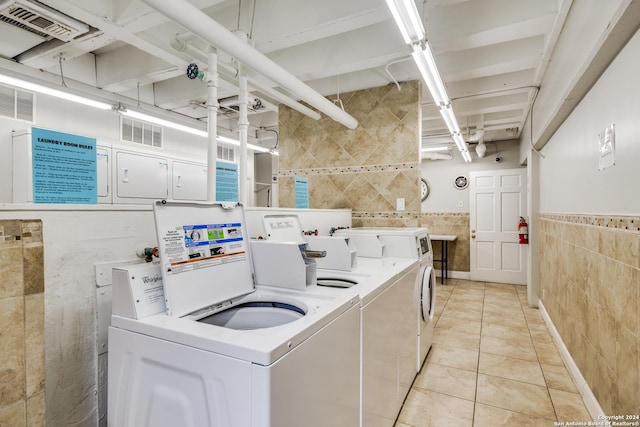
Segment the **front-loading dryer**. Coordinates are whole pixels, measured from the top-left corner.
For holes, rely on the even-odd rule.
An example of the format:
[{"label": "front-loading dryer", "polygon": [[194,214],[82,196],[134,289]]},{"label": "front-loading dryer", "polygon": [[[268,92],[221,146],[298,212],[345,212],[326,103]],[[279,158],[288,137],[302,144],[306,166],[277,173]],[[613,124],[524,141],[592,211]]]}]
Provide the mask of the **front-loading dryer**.
[{"label": "front-loading dryer", "polygon": [[[108,425],[115,427],[163,426],[223,427],[283,427],[342,425],[357,425],[359,421],[359,340],[360,320],[357,294],[348,290],[337,295],[323,295],[292,289],[256,285],[243,208],[236,204],[157,202],[154,207],[166,311],[141,318],[113,315],[109,335]],[[159,296],[143,293],[129,302],[135,304]],[[283,260],[276,268],[282,268],[288,264]]]}]

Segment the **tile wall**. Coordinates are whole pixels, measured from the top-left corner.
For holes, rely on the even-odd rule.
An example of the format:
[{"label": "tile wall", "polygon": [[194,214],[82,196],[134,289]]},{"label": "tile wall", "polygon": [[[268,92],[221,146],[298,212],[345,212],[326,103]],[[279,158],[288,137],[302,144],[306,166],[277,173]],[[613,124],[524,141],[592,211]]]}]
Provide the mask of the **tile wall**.
[{"label": "tile wall", "polygon": [[[317,122],[283,105],[279,105],[279,207],[295,207],[294,176],[305,176],[309,180],[309,208],[349,208],[353,210],[353,226],[419,226],[421,204],[419,182],[421,173],[419,148],[420,140],[420,82],[414,81],[401,83],[401,91],[394,84],[339,95],[346,111],[359,121],[359,125],[355,130],[351,130],[325,116]],[[396,210],[397,198],[405,198],[405,210],[400,212]],[[336,99],[335,94],[328,99]]]},{"label": "tile wall", "polygon": [[25,426],[45,426],[45,421],[44,283],[44,271],[42,229],[41,221],[0,220],[0,426],[20,427]]},{"label": "tile wall", "polygon": [[[421,216],[421,226],[429,228],[431,234],[449,235],[453,235],[457,236],[457,240],[448,244],[448,256],[449,270],[453,271],[466,272],[470,272],[470,259],[469,222],[470,218],[469,213],[423,213]],[[440,258],[441,250],[441,242],[433,241],[434,258]]]},{"label": "tile wall", "polygon": [[627,217],[541,214],[540,219],[540,279],[541,299],[568,350],[606,415],[625,415],[640,414],[640,299],[640,217]]}]

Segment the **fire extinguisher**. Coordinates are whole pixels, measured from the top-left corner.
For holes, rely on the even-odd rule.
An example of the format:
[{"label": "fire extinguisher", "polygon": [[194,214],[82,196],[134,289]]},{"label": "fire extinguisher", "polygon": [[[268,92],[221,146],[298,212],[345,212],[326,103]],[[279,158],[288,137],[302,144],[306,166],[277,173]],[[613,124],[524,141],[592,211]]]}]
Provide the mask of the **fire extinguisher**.
[{"label": "fire extinguisher", "polygon": [[524,217],[520,217],[519,224],[518,223],[519,244],[528,244],[528,225]]}]

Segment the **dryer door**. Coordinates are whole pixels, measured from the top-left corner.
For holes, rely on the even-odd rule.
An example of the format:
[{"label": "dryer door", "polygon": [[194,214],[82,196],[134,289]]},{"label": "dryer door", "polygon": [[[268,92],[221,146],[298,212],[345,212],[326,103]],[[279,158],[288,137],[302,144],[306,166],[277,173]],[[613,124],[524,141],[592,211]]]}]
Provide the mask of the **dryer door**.
[{"label": "dryer door", "polygon": [[421,299],[421,315],[423,321],[428,322],[432,320],[434,315],[435,307],[436,278],[435,271],[432,266],[426,266],[426,267],[422,276]]}]

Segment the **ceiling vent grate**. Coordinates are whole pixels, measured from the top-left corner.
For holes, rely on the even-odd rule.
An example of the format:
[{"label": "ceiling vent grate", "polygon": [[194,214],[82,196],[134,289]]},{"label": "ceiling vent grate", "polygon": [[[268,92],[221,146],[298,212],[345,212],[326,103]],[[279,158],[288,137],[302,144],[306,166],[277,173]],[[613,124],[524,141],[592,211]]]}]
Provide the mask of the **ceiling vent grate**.
[{"label": "ceiling vent grate", "polygon": [[67,42],[80,35],[87,33],[89,30],[89,26],[42,4],[29,0],[0,0],[0,20],[17,27],[34,33],[44,37],[55,38]]}]

